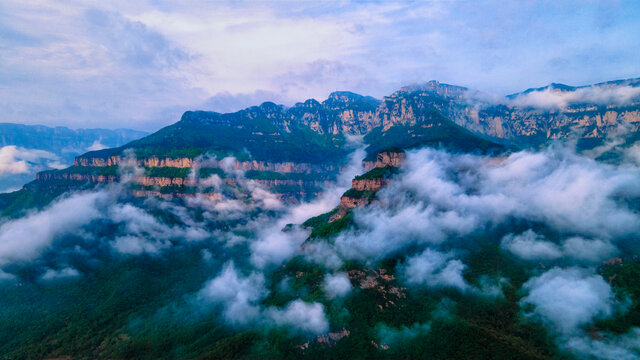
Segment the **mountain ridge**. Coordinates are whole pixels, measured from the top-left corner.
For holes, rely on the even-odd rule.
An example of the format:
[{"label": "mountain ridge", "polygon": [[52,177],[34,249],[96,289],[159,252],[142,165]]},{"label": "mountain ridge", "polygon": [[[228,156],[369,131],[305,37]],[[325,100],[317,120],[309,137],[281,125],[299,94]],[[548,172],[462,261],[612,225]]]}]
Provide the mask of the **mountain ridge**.
[{"label": "mountain ridge", "polygon": [[[515,103],[485,103],[480,106],[474,100],[472,90],[464,87],[434,81],[406,86],[380,100],[348,91],[334,91],[322,102],[310,99],[290,107],[267,102],[232,113],[219,113],[211,111],[186,111],[179,121],[143,138],[128,143],[120,147],[88,152],[75,158],[73,168],[43,173],[29,188],[49,187],[58,182],[64,185],[53,193],[88,184],[117,181],[117,166],[133,155],[145,172],[144,178],[137,181],[146,191],[182,193],[194,182],[185,181],[190,169],[204,167],[207,173],[221,173],[221,158],[234,157],[232,167],[237,170],[260,172],[256,175],[266,184],[276,184],[275,179],[284,176],[290,180],[305,178],[307,182],[285,187],[267,187],[280,196],[291,199],[303,199],[318,193],[318,182],[332,181],[346,161],[350,149],[346,146],[348,136],[361,135],[367,148],[365,161],[372,161],[380,151],[390,148],[439,147],[462,152],[498,153],[519,147],[538,147],[554,139],[565,138],[581,132],[580,143],[593,147],[600,144],[623,123],[631,133],[636,133],[640,124],[640,99],[631,98],[630,104],[618,107],[590,105],[585,108],[550,109],[521,107]],[[615,88],[633,83],[633,79],[606,82],[607,86]],[[579,87],[567,87],[569,92]],[[154,168],[166,169],[157,172]]]}]

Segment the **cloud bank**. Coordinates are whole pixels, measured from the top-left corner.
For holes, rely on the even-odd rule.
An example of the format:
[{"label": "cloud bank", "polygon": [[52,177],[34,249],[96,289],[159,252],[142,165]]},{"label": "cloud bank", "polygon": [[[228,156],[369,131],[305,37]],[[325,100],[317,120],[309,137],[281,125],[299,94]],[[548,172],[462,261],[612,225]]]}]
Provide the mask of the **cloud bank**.
[{"label": "cloud bank", "polygon": [[562,91],[550,88],[545,89],[541,91],[532,91],[528,93],[519,95],[511,100],[510,104],[520,107],[528,107],[548,109],[554,108],[565,109],[570,106],[576,104],[617,105],[626,105],[630,103],[640,101],[640,87],[624,86],[615,86],[591,86],[578,88],[573,91]]},{"label": "cloud bank", "polygon": [[[250,2],[192,2],[188,7],[163,1],[85,3],[56,1],[28,2],[13,0],[3,2],[0,18],[0,56],[4,59],[1,74],[0,107],[7,121],[95,127],[127,127],[155,129],[175,121],[185,109],[227,111],[269,100],[291,104],[309,98],[324,99],[333,90],[348,90],[379,97],[409,83],[422,83],[433,79],[500,93],[509,93],[555,81],[580,84],[638,76],[636,59],[640,57],[637,37],[619,35],[636,33],[640,9],[633,1],[604,6],[597,3],[581,4],[579,12],[573,2],[553,4],[521,3],[504,6],[504,2],[397,2],[389,3],[345,1],[329,6],[288,1],[274,3]],[[496,20],[487,25],[487,16]]]}]

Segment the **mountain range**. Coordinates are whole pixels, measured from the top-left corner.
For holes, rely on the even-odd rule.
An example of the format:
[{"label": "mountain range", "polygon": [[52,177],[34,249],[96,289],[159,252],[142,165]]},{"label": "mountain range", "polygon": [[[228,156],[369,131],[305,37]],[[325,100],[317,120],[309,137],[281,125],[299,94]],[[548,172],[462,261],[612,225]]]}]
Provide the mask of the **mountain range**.
[{"label": "mountain range", "polygon": [[[76,157],[72,167],[43,172],[16,194],[2,196],[1,203],[10,204],[16,200],[29,205],[35,189],[43,189],[54,197],[71,188],[86,186],[90,183],[106,183],[118,180],[117,165],[132,155],[145,170],[145,174],[136,178],[139,187],[135,194],[140,196],[155,195],[170,196],[187,192],[197,184],[189,178],[190,169],[197,168],[204,176],[220,172],[220,163],[212,159],[235,158],[234,167],[248,171],[247,176],[265,185],[280,197],[292,200],[310,199],[319,193],[324,182],[333,182],[352,148],[345,146],[351,136],[363,136],[368,160],[373,160],[378,152],[390,148],[410,148],[422,146],[434,146],[462,152],[496,153],[521,148],[538,148],[555,139],[574,138],[579,149],[586,150],[601,147],[612,137],[630,139],[625,142],[630,143],[637,138],[640,125],[640,79],[629,79],[578,87],[556,84],[517,93],[500,99],[459,86],[443,84],[436,81],[405,87],[381,100],[348,92],[334,92],[323,102],[310,99],[289,108],[269,102],[233,113],[222,114],[208,111],[186,111],[178,122],[140,139],[122,145],[89,152]],[[68,130],[56,129],[60,135],[41,142],[62,152],[65,139],[70,139]],[[104,135],[104,142],[121,140],[133,134],[117,131],[110,136]],[[22,143],[31,135],[8,135],[3,140]],[[93,139],[91,131],[80,131],[77,136]],[[78,140],[65,146],[77,146]]]},{"label": "mountain range", "polygon": [[323,103],[312,99],[287,107],[268,102],[233,113],[186,111],[178,122],[146,136],[121,144],[76,155],[71,166],[41,171],[18,191],[0,194],[0,359],[177,359],[266,358],[601,359],[640,358],[640,243],[640,143],[640,79],[630,79],[580,87],[553,84],[500,98],[436,81],[405,87],[381,100],[348,92],[333,92]]},{"label": "mountain range", "polygon": [[109,130],[105,129],[72,129],[64,127],[57,127],[53,128],[40,125],[26,125],[10,123],[0,123],[0,192],[21,187],[25,183],[34,179],[37,172],[54,168],[63,168],[73,163],[74,157],[87,151],[120,146],[148,134],[146,132],[124,129]]}]

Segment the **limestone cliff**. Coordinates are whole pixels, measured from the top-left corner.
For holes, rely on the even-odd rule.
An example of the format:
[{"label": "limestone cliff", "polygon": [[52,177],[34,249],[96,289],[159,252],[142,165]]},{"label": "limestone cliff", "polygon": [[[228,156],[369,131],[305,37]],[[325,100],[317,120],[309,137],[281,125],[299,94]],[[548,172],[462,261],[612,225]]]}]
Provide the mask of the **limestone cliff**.
[{"label": "limestone cliff", "polygon": [[390,151],[380,152],[377,156],[377,160],[373,169],[362,175],[355,177],[352,181],[352,188],[342,196],[336,213],[329,218],[329,223],[343,218],[347,213],[351,209],[365,205],[373,201],[376,192],[389,185],[390,177],[405,162],[405,155],[403,151]]}]

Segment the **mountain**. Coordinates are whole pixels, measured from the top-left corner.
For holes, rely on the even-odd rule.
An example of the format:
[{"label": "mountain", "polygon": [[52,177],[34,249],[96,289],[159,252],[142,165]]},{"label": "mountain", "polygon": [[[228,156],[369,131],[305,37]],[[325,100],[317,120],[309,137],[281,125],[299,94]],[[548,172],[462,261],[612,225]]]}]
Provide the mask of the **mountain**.
[{"label": "mountain", "polygon": [[0,123],[0,191],[20,187],[25,183],[35,178],[35,174],[40,171],[55,168],[63,168],[73,163],[74,157],[90,150],[120,146],[148,134],[144,132],[126,129],[109,130],[105,129],[71,129],[64,127],[57,127],[53,128],[39,125],[27,125],[8,123]]},{"label": "mountain", "polygon": [[585,148],[591,148],[602,144],[604,139],[617,133],[620,127],[631,133],[637,133],[640,128],[640,79],[619,80],[578,87],[554,83],[544,87],[526,90],[520,93],[512,94],[495,104],[484,100],[481,94],[468,92],[466,99],[453,102],[458,106],[452,106],[443,114],[462,126],[474,131],[501,138],[511,139],[524,145],[539,145],[550,139],[560,139],[575,135],[579,140],[579,144]]},{"label": "mountain", "polygon": [[105,148],[110,147],[116,147],[147,135],[147,133],[141,131],[126,129],[117,129],[113,130],[105,129],[72,129],[65,127],[50,127],[39,125],[28,125],[9,123],[0,123],[0,147],[11,145],[29,149],[37,149],[51,152],[62,155],[66,153],[75,154],[83,153],[89,150],[92,146]]},{"label": "mountain", "polygon": [[[289,108],[269,102],[229,114],[187,110],[178,122],[145,137],[118,146],[77,155],[73,166],[44,171],[20,190],[0,196],[0,359],[273,359],[278,358],[501,359],[603,359],[640,357],[640,243],[640,144],[631,141],[639,134],[632,109],[638,101],[635,81],[619,81],[584,88],[554,84],[493,101],[467,88],[433,82],[405,87],[380,100],[347,92],[335,92],[322,102],[311,99]],[[577,118],[572,112],[586,106],[596,110]]]},{"label": "mountain", "polygon": [[[630,137],[629,144],[637,136],[640,123],[640,79],[630,79],[578,87],[555,84],[510,95],[500,100],[487,101],[488,96],[466,88],[432,81],[424,84],[408,86],[380,100],[350,92],[334,92],[323,102],[310,99],[289,108],[269,102],[233,113],[224,114],[205,111],[187,111],[178,122],[147,136],[120,146],[89,152],[75,158],[73,167],[60,170],[53,170],[39,174],[36,181],[26,186],[19,197],[45,189],[54,197],[70,188],[118,181],[118,165],[133,155],[146,173],[135,180],[140,187],[134,193],[140,196],[171,196],[193,192],[198,185],[200,176],[189,179],[190,169],[198,168],[199,175],[221,174],[222,159],[233,156],[235,168],[248,171],[246,175],[287,201],[296,201],[313,198],[320,193],[323,186],[334,181],[341,167],[345,166],[350,148],[345,146],[349,135],[364,135],[368,161],[373,160],[378,152],[391,148],[408,148],[431,146],[466,152],[497,153],[520,147],[539,147],[554,139],[577,137],[579,148],[588,149],[603,145],[611,136]],[[4,203],[11,203],[18,195],[5,196]],[[624,128],[624,136],[618,134]]]},{"label": "mountain", "polygon": [[[233,113],[224,114],[202,111],[186,111],[181,120],[150,135],[118,147],[88,152],[75,158],[73,166],[65,169],[40,172],[36,180],[14,194],[5,196],[4,203],[43,204],[49,200],[35,202],[26,199],[50,199],[34,194],[47,192],[52,198],[72,188],[82,188],[91,183],[108,183],[119,181],[118,166],[134,155],[145,173],[134,180],[138,186],[133,193],[138,196],[189,196],[200,184],[205,177],[214,174],[224,177],[225,158],[233,158],[232,167],[246,171],[247,178],[266,187],[282,199],[293,202],[316,197],[327,184],[335,182],[340,169],[347,164],[347,155],[354,149],[348,145],[347,136],[363,134],[369,156],[374,158],[379,150],[395,147],[441,146],[454,150],[474,152],[503,151],[505,146],[479,134],[475,134],[450,121],[437,110],[447,100],[438,94],[448,96],[449,92],[434,88],[433,92],[415,91],[401,91],[385,98],[381,101],[349,92],[334,92],[322,103],[312,99],[288,108],[268,102]],[[198,175],[190,178],[190,169],[197,169]]]}]

